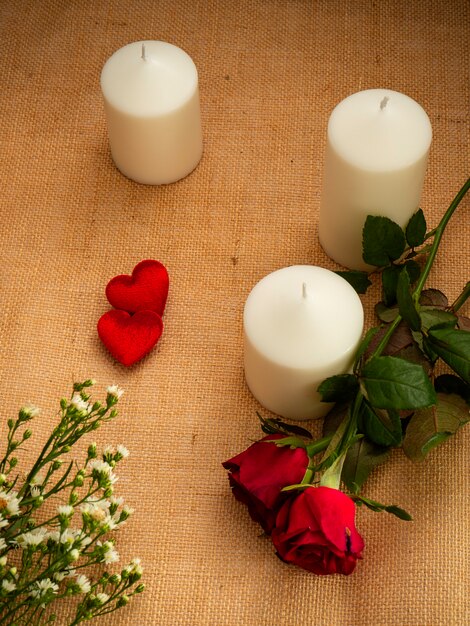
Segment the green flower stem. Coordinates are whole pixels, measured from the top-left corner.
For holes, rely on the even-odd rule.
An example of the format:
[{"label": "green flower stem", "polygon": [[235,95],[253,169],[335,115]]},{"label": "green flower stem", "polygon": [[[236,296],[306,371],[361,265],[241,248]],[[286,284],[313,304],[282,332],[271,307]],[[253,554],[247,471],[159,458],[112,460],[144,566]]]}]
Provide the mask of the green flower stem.
[{"label": "green flower stem", "polygon": [[315,469],[316,465],[313,460],[316,455],[321,452],[327,448],[331,440],[333,435],[329,435],[318,440],[311,444],[307,445],[306,450],[309,457],[309,464],[306,471],[304,476],[301,482],[302,485],[307,484],[312,484],[315,474]]},{"label": "green flower stem", "polygon": [[462,292],[457,298],[451,306],[451,310],[456,313],[465,303],[470,296],[470,281],[468,281]]},{"label": "green flower stem", "polygon": [[417,304],[423,288],[427,279],[434,261],[445,229],[450,219],[465,195],[470,188],[470,177],[464,184],[451,203],[440,222],[435,231],[434,238],[429,256],[427,260],[424,268],[412,296]]}]

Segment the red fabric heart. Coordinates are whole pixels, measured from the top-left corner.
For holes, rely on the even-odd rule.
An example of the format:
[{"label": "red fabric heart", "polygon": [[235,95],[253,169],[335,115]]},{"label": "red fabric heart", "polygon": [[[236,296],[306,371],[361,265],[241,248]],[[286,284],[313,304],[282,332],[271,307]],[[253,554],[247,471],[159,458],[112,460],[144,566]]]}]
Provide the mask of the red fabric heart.
[{"label": "red fabric heart", "polygon": [[128,312],[119,310],[111,310],[100,317],[97,328],[100,339],[115,359],[127,367],[132,365],[144,357],[155,345],[163,332],[163,323],[161,317],[153,311],[139,311],[131,316]]},{"label": "red fabric heart", "polygon": [[169,278],[168,273],[164,265],[158,261],[148,259],[140,262],[134,269],[131,275],[119,275],[111,279],[106,288],[106,296],[112,307],[132,313],[143,310],[153,311],[162,317],[165,307],[169,286]]}]

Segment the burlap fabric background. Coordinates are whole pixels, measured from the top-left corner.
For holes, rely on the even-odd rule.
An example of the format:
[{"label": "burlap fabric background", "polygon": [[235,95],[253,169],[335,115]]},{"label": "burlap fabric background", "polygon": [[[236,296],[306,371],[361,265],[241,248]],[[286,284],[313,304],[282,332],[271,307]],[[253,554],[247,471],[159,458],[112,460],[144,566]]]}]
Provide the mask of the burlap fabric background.
[{"label": "burlap fabric background", "polygon": [[[259,433],[255,411],[260,408],[245,387],[243,378],[241,320],[244,302],[253,285],[267,273],[290,264],[309,263],[337,269],[318,246],[317,229],[326,124],[333,106],[354,91],[381,86],[405,92],[423,105],[431,118],[434,136],[422,205],[433,227],[468,175],[469,5],[464,1],[217,0],[3,1],[0,6],[1,88],[0,94],[1,240],[0,375],[1,415],[8,416],[29,399],[43,408],[30,449],[36,451],[53,423],[58,398],[69,391],[71,381],[91,376],[99,380],[99,391],[112,382],[126,388],[119,419],[96,436],[99,442],[125,443],[133,453],[120,471],[119,491],[137,513],[119,535],[121,557],[141,556],[148,590],[128,607],[100,624],[229,626],[376,625],[458,626],[470,623],[469,428],[430,456],[426,464],[414,465],[398,453],[368,481],[366,494],[386,502],[397,502],[415,515],[412,524],[361,509],[357,522],[366,542],[365,558],[350,578],[319,578],[281,563],[240,504],[232,498],[221,462],[244,448]],[[199,69],[205,150],[200,166],[184,181],[165,187],[143,187],[124,178],[110,160],[99,81],[102,65],[118,47],[138,39],[160,39],[179,45],[191,55]],[[171,285],[163,336],[155,352],[129,371],[113,361],[98,340],[95,328],[98,318],[110,308],[103,292],[108,279],[130,271],[143,258],[159,259],[170,269]],[[469,276],[469,200],[449,227],[429,285],[445,287],[453,299]],[[378,290],[363,298],[369,325]]]}]

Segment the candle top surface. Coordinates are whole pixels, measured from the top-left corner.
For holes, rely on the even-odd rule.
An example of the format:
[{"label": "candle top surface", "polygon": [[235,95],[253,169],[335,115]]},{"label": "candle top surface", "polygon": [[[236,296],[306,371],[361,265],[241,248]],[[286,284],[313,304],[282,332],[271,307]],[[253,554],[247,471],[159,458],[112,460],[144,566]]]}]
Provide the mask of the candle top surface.
[{"label": "candle top surface", "polygon": [[331,114],[328,125],[328,136],[331,146],[345,161],[361,169],[376,171],[398,170],[407,167],[423,157],[429,149],[432,137],[432,127],[428,116],[422,107],[413,99],[396,91],[384,89],[370,89],[353,94],[338,104]]},{"label": "candle top surface", "polygon": [[321,367],[326,363],[331,363],[354,350],[362,333],[364,317],[361,301],[352,287],[342,278],[329,270],[315,266],[299,265],[280,269],[268,275],[255,285],[247,299],[244,311],[244,328],[247,337],[257,350],[272,361],[292,368]]},{"label": "candle top surface", "polygon": [[196,66],[188,54],[173,44],[159,41],[140,41],[126,45],[115,52],[106,62],[101,73],[101,86],[104,97],[114,107],[131,115],[146,117],[170,113],[185,104],[195,93],[198,83],[198,76]]}]

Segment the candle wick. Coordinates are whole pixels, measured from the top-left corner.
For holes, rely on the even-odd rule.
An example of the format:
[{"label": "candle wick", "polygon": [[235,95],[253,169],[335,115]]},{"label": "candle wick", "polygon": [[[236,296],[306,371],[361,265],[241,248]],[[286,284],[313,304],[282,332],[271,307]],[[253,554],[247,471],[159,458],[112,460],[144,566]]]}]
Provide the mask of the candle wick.
[{"label": "candle wick", "polygon": [[141,57],[143,61],[146,61],[145,45],[146,44],[142,43],[142,52]]},{"label": "candle wick", "polygon": [[304,281],[302,284],[302,298],[305,299],[307,298],[307,285]]},{"label": "candle wick", "polygon": [[389,100],[389,97],[387,96],[385,96],[380,103],[380,110],[384,110],[386,107]]}]

